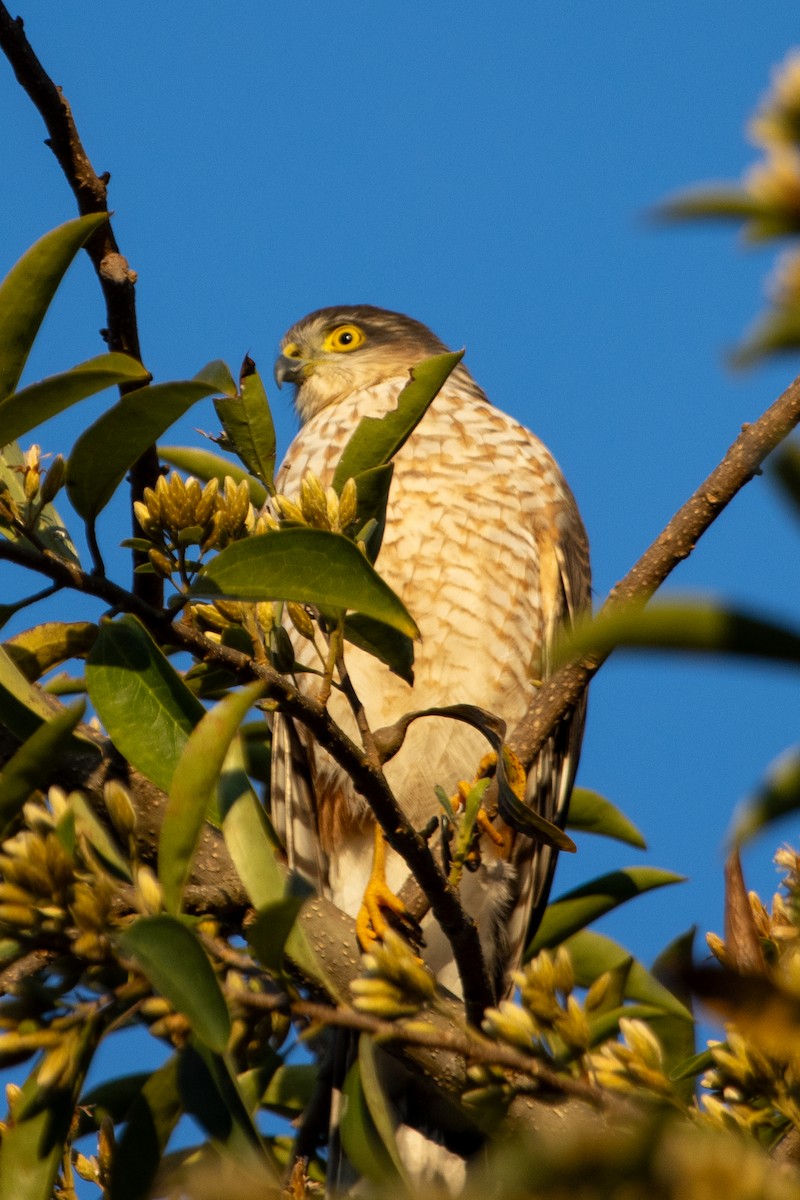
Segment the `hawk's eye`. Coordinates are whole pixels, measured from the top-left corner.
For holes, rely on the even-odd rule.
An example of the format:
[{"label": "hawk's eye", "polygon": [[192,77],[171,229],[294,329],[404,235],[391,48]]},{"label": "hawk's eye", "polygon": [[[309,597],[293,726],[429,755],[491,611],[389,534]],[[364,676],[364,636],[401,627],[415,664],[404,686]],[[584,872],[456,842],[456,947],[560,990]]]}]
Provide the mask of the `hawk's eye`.
[{"label": "hawk's eye", "polygon": [[358,348],[365,340],[365,335],[359,327],[353,324],[345,324],[335,328],[326,335],[323,345],[324,350],[330,352],[347,352]]}]

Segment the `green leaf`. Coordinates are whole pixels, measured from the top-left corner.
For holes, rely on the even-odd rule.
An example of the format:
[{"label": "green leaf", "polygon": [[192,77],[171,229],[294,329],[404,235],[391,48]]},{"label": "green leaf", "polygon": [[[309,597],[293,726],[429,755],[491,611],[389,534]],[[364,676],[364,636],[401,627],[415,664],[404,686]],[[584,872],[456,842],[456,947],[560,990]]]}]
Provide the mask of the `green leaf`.
[{"label": "green leaf", "polygon": [[590,833],[608,837],[641,849],[646,849],[646,843],[640,831],[621,811],[608,800],[597,793],[583,788],[574,788],[571,796],[567,821],[567,827],[575,831]]},{"label": "green leaf", "polygon": [[363,1033],[358,1040],[358,1061],[360,1069],[360,1081],[366,1103],[375,1128],[398,1176],[407,1189],[411,1190],[411,1182],[407,1174],[396,1140],[395,1131],[397,1123],[381,1083],[379,1057],[382,1052],[369,1035]]},{"label": "green leaf", "polygon": [[373,1182],[397,1189],[401,1186],[402,1179],[374,1121],[366,1096],[362,1078],[360,1061],[356,1060],[348,1072],[343,1090],[346,1103],[340,1123],[340,1133],[344,1151],[358,1173]]},{"label": "green leaf", "polygon": [[167,806],[159,837],[158,872],[163,891],[167,911],[176,912],[180,909],[183,890],[190,873],[193,856],[228,749],[245,715],[264,691],[264,685],[259,681],[229,695],[203,716],[188,737],[172,779]]},{"label": "green leaf", "polygon": [[20,1093],[11,1106],[10,1119],[3,1131],[0,1147],[0,1196],[5,1200],[50,1200],[56,1176],[70,1132],[77,1098],[101,1035],[101,1026],[98,1020],[87,1020],[83,1028],[66,1077],[59,1085],[40,1088],[37,1078],[40,1066],[28,1077]]},{"label": "green leaf", "polygon": [[277,1170],[265,1151],[261,1138],[253,1122],[237,1081],[226,1058],[194,1040],[181,1050],[179,1057],[178,1080],[184,1106],[209,1134],[217,1148],[252,1176],[261,1190],[253,1190],[253,1195],[273,1195],[280,1182]]},{"label": "green leaf", "polygon": [[47,233],[34,244],[13,267],[0,285],[0,311],[4,315],[0,331],[0,398],[4,398],[15,390],[44,316],[67,269],[82,246],[92,233],[108,220],[108,213],[101,213],[76,218]]},{"label": "green leaf", "polygon": [[98,1129],[103,1116],[109,1115],[116,1124],[123,1121],[126,1114],[150,1076],[150,1072],[144,1071],[107,1079],[81,1094],[79,1119],[78,1136],[83,1136]]},{"label": "green leaf", "polygon": [[771,354],[794,352],[800,347],[800,306],[778,307],[768,311],[758,319],[743,339],[729,356],[730,365],[736,369],[749,368]]},{"label": "green leaf", "polygon": [[685,1079],[692,1081],[691,1086],[693,1091],[696,1077],[702,1075],[714,1065],[714,1059],[713,1052],[709,1049],[698,1053],[677,1064],[670,1073],[669,1078],[674,1082],[679,1082]]},{"label": "green leaf", "polygon": [[596,655],[604,656],[619,647],[653,650],[664,649],[717,654],[731,654],[800,664],[800,633],[721,604],[702,600],[657,602],[645,608],[635,604],[603,611],[594,619],[580,622],[558,642],[555,652],[555,666],[572,659]]},{"label": "green leaf", "polygon": [[236,384],[226,363],[222,360],[212,360],[196,373],[193,380],[209,385],[212,391],[229,396],[234,396],[237,392]]},{"label": "green leaf", "polygon": [[180,919],[170,915],[139,918],[117,938],[123,953],[136,961],[155,989],[189,1020],[195,1036],[213,1051],[222,1053],[227,1046],[231,1028],[230,1018],[224,997],[208,957],[193,931]]},{"label": "green leaf", "polygon": [[40,690],[32,684],[20,670],[4,647],[0,645],[0,711],[2,715],[2,726],[18,739],[23,741],[31,736],[43,722],[49,721],[56,710],[52,702],[48,702]]},{"label": "green leaf", "polygon": [[[377,559],[384,535],[388,502],[394,467],[393,462],[363,471],[355,480],[357,487],[356,526],[359,538],[364,540],[370,561],[374,563]],[[365,534],[365,528],[372,530]]]},{"label": "green leaf", "polygon": [[87,663],[86,680],[91,701],[112,742],[124,757],[162,790],[169,791],[176,767],[192,729],[205,714],[205,709],[188,688],[138,620],[131,616],[124,616],[113,622],[103,623]]},{"label": "green leaf", "polygon": [[387,624],[411,637],[420,635],[416,625],[400,600],[376,573],[352,541],[337,533],[303,527],[294,527],[251,537],[233,543],[220,552],[196,578],[192,586],[192,595],[213,598],[225,597],[245,601],[280,599],[312,604],[327,609],[351,609]]},{"label": "green leaf", "polygon": [[127,394],[83,433],[76,442],[67,464],[67,491],[74,508],[86,520],[92,521],[108,502],[128,470],[147,448],[152,444],[195,403],[219,390],[216,381],[219,364],[211,364],[194,379],[153,385]]},{"label": "green leaf", "polygon": [[684,881],[685,877],[663,870],[647,867],[637,867],[618,870],[598,877],[551,902],[547,907],[535,936],[526,953],[531,957],[543,949],[559,945],[579,930],[627,901],[653,889]]},{"label": "green leaf", "polygon": [[738,186],[714,185],[689,190],[666,201],[657,208],[656,215],[667,220],[691,220],[702,218],[740,220],[749,220],[761,216],[770,210],[763,202],[744,189]]},{"label": "green leaf", "polygon": [[414,647],[412,638],[381,622],[359,614],[351,614],[346,617],[344,625],[344,637],[350,643],[381,661],[406,682],[413,686]]},{"label": "green leaf", "polygon": [[387,464],[400,449],[422,418],[448,377],[463,357],[463,351],[430,357],[410,370],[411,379],[399,395],[396,409],[379,418],[363,417],[344,449],[334,474],[333,486],[339,492],[348,478],[358,476],[371,468]]},{"label": "green leaf", "polygon": [[148,380],[150,374],[137,360],[123,353],[108,353],[93,358],[65,372],[47,378],[6,397],[0,404],[0,445],[6,445],[79,401],[117,384]]},{"label": "green leaf", "polygon": [[121,854],[114,839],[106,827],[97,816],[81,792],[73,792],[69,798],[70,811],[73,815],[75,830],[80,840],[84,839],[90,849],[109,873],[129,884],[133,882],[129,864]]},{"label": "green leaf", "polygon": [[273,485],[276,454],[276,436],[266,392],[252,360],[247,356],[243,363],[240,380],[240,395],[215,401],[215,408],[229,442],[250,473],[270,490],[275,490]]},{"label": "green leaf", "polygon": [[[37,513],[34,529],[37,539],[44,547],[66,561],[79,564],[78,554],[60,515],[51,503],[47,503]],[[23,512],[27,510],[28,504],[24,491],[23,475],[17,468],[24,466],[24,456],[17,443],[12,442],[0,451],[0,483]],[[12,541],[19,540],[19,535],[7,525],[0,523],[0,535]],[[41,549],[22,537],[22,543],[32,549]]]},{"label": "green leaf", "polygon": [[300,1115],[305,1109],[313,1096],[319,1077],[319,1068],[315,1063],[283,1065],[274,1072],[266,1089],[260,1097],[261,1105],[273,1111],[291,1118]]},{"label": "green leaf", "polygon": [[4,643],[5,652],[29,681],[34,682],[54,667],[74,657],[85,657],[91,649],[97,635],[97,626],[91,622],[47,622],[27,629]]},{"label": "green leaf", "polygon": [[[626,965],[631,956],[624,948],[611,939],[592,931],[584,930],[575,934],[564,943],[571,956],[577,986],[589,987],[600,975]],[[625,986],[625,997],[675,1014],[686,1020],[692,1020],[692,1013],[637,960],[632,959]]]},{"label": "green leaf", "polygon": [[[618,1034],[619,1030],[619,1023],[622,1018],[646,1020],[650,1025],[656,1017],[663,1016],[663,1010],[650,1005],[628,1004],[612,1008],[605,1008],[597,1015],[591,1014],[589,1021],[589,1028],[590,1034],[589,1045],[593,1047],[599,1045]],[[682,1024],[687,1025],[690,1023],[683,1020]],[[670,1019],[679,1020],[675,1017]]]},{"label": "green leaf", "polygon": [[170,1137],[182,1113],[182,1103],[178,1085],[178,1059],[175,1055],[143,1081],[124,1114],[125,1127],[117,1142],[112,1161],[111,1177],[108,1200],[140,1200],[151,1193],[151,1188]]},{"label": "green leaf", "polygon": [[755,794],[736,809],[730,840],[738,847],[750,840],[767,825],[800,809],[800,746],[786,752],[773,764],[765,781]]},{"label": "green leaf", "polygon": [[309,889],[307,885],[294,894],[290,893],[280,900],[260,910],[255,920],[246,930],[247,940],[259,961],[268,969],[277,973],[282,972],[285,947],[301,909],[309,896]]},{"label": "green leaf", "polygon": [[0,828],[4,836],[33,790],[46,787],[62,752],[71,742],[73,732],[84,714],[86,702],[81,700],[66,708],[41,724],[12,756],[5,765],[0,776]]},{"label": "green leaf", "polygon": [[158,446],[159,457],[169,464],[180,470],[192,475],[205,483],[215,477],[221,484],[226,476],[231,477],[237,485],[241,480],[247,479],[251,501],[256,508],[262,507],[267,500],[268,494],[264,486],[245,471],[237,464],[220,455],[202,448],[170,446]]},{"label": "green leaf", "polygon": [[217,790],[217,802],[225,843],[252,905],[257,911],[283,900],[286,882],[286,872],[277,861],[278,840],[260,803],[251,786],[245,769],[243,748],[240,738],[233,741],[224,762]]},{"label": "green leaf", "polygon": [[[275,957],[278,941],[281,947],[281,957],[285,954],[299,971],[337,1002],[348,1003],[349,997],[342,995],[313,949],[301,923],[288,917],[290,905],[294,907],[295,916],[310,893],[309,885],[299,877],[289,874],[278,858],[283,851],[262,806],[252,789],[244,769],[243,750],[240,737],[233,742],[224,766],[218,790],[218,802],[226,846],[253,906],[259,912],[289,903],[280,910],[284,923],[272,944],[262,945],[262,951],[282,966],[280,959]],[[317,902],[324,906],[327,902],[318,898]],[[332,913],[340,915],[331,905]]]},{"label": "green leaf", "polygon": [[[690,1104],[694,1090],[694,1080],[683,1072],[686,1062],[696,1056],[695,1023],[673,1013],[657,1015],[649,1021],[663,1048],[665,1073],[678,1085],[678,1090],[686,1104]],[[653,964],[652,973],[662,983],[691,1011],[692,1007],[692,994],[686,983],[693,964],[693,944],[696,929],[692,928],[671,941],[659,955]]]}]

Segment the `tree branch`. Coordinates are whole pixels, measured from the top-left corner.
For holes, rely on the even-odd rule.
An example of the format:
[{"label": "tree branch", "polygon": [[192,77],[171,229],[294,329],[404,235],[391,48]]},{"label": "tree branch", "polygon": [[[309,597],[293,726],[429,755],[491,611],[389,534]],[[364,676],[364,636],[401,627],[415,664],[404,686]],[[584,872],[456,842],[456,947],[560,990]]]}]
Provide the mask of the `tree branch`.
[{"label": "tree branch", "polygon": [[483,1011],[494,999],[482,959],[477,927],[463,909],[458,892],[448,882],[423,838],[411,826],[394,798],[379,763],[354,744],[334,722],[324,705],[305,695],[269,665],[255,662],[248,654],[212,642],[186,620],[174,625],[163,614],[106,578],[84,572],[80,568],[48,552],[42,554],[10,541],[0,541],[0,561],[4,558],[44,574],[53,581],[111,603],[115,608],[138,615],[159,643],[181,646],[196,658],[222,668],[243,684],[258,678],[267,684],[266,698],[276,701],[281,709],[307,727],[317,741],[349,775],[357,791],[367,800],[391,847],[401,855],[428,898],[436,918],[450,942],[462,983],[469,1020],[478,1025]]},{"label": "tree branch", "polygon": [[[646,601],[654,594],[676,566],[691,554],[697,542],[739,491],[757,474],[766,458],[800,422],[800,380],[799,376],[755,422],[742,426],[741,432],[720,463],[679,510],[655,540],[619,583],[611,591],[600,611],[612,610],[634,602]],[[543,684],[509,739],[509,745],[528,769],[559,721],[573,709],[593,676],[608,656],[604,654],[585,661],[565,665]]]},{"label": "tree branch", "polygon": [[[654,594],[676,566],[691,554],[697,542],[739,491],[757,474],[766,458],[800,423],[800,380],[799,376],[753,424],[746,424],[719,464],[680,509],[641,557],[610,593],[600,611],[612,610],[634,602],[646,601]],[[555,728],[577,706],[591,679],[609,655],[605,654],[582,661],[565,664],[539,687],[524,716],[511,733],[506,743],[528,771]],[[411,879],[401,889],[401,899],[419,921],[428,908],[424,891]],[[490,809],[496,798],[496,785],[493,781],[484,802]]]},{"label": "tree branch", "polygon": [[[76,200],[80,215],[108,212],[107,197],[108,174],[97,175],[81,142],[69,103],[42,66],[25,35],[21,17],[14,19],[0,0],[0,44],[20,84],[44,120],[49,136],[46,142],[56,157]],[[90,237],[85,247],[99,279],[106,306],[107,328],[101,332],[110,350],[123,352],[142,362],[135,306],[135,285],[137,277],[120,251],[109,220]],[[132,501],[141,499],[145,486],[154,487],[160,471],[156,449],[153,445],[139,458],[130,471]],[[136,595],[157,607],[163,602],[163,583],[157,575],[133,575],[133,588]],[[121,394],[140,388],[139,382],[120,386]],[[146,555],[134,551],[134,565],[146,561]],[[134,517],[134,535],[142,536]]]}]

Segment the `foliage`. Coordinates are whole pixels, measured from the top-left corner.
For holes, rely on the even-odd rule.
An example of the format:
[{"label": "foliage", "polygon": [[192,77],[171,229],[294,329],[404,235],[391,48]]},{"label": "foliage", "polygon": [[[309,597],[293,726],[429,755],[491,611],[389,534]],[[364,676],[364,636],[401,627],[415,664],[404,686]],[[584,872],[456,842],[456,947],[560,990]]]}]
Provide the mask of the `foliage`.
[{"label": "foliage", "polygon": [[[661,206],[661,215],[669,219],[711,219],[733,221],[741,225],[744,239],[757,244],[776,240],[796,242],[800,231],[800,52],[794,49],[774,74],[772,87],[749,124],[750,138],[762,153],[762,158],[749,169],[741,184],[720,184],[704,185],[681,194]],[[735,366],[748,366],[770,355],[800,348],[800,252],[791,248],[782,252],[768,287],[770,306],[740,343],[733,356]]]},{"label": "foliage", "polygon": [[[359,1034],[358,1056],[347,1079],[342,1137],[353,1161],[380,1192],[406,1194],[409,1182],[375,1056],[387,1047],[430,1076],[434,1052],[440,1087],[488,1149],[464,1193],[533,1196],[704,1197],[712,1185],[730,1196],[794,1196],[799,1182],[791,1164],[776,1169],[767,1153],[800,1137],[800,859],[786,849],[778,857],[786,879],[770,910],[746,893],[731,855],[726,936],[709,942],[722,968],[701,972],[691,966],[691,937],[678,938],[650,969],[587,926],[616,906],[681,878],[671,872],[632,867],[605,875],[552,902],[532,937],[513,999],[501,999],[473,1026],[400,936],[391,934],[354,964],[352,933],[286,867],[260,793],[270,738],[267,714],[279,708],[297,718],[355,774],[362,759],[326,720],[324,697],[342,684],[349,640],[407,679],[413,668],[414,619],[380,577],[380,541],[395,455],[460,357],[444,355],[419,367],[389,420],[362,422],[344,453],[330,488],[308,474],[297,497],[276,488],[274,430],[256,364],[246,358],[238,381],[217,361],[184,380],[153,383],[135,359],[113,352],[16,391],[34,337],[65,270],[105,217],[79,217],[44,236],[0,284],[2,312],[15,314],[0,326],[0,556],[69,596],[87,592],[110,610],[99,622],[70,619],[36,625],[0,646],[0,821],[0,1063],[30,1069],[23,1086],[10,1086],[0,1149],[0,1195],[32,1200],[74,1196],[76,1173],[113,1200],[156,1194],[279,1195],[288,1169],[290,1196],[312,1195],[325,1165],[308,1125],[297,1162],[285,1122],[313,1110],[317,1068],[292,1056],[296,1037],[313,1044],[338,1025]],[[561,650],[565,660],[625,645],[749,654],[797,664],[798,635],[719,604],[627,611],[577,631]],[[139,532],[125,543],[139,562],[134,575],[163,581],[168,599],[160,606],[106,574],[94,522],[136,461],[196,400],[213,395],[223,430],[218,452],[170,446],[163,456],[179,470],[156,478],[133,503]],[[48,417],[114,384],[125,393],[44,471],[41,449],[14,446]],[[165,1046],[162,1066],[85,1089],[87,1073],[101,1042],[137,1024]],[[734,823],[737,841],[800,803],[796,752]],[[642,834],[607,799],[580,789],[573,800],[572,828],[642,847]],[[442,798],[454,830],[451,881],[456,885],[475,838],[477,797],[460,811]],[[320,702],[299,695],[289,626],[317,648]],[[727,1040],[695,1053],[691,995],[723,1013]],[[783,83],[774,106],[761,115],[761,138],[798,140]],[[510,776],[515,765],[491,716],[461,707],[448,714],[482,729]],[[91,550],[93,570],[83,570],[73,537],[53,504],[63,489]],[[171,1136],[184,1113],[193,1116],[202,1138],[191,1151],[172,1149]],[[50,692],[86,694],[103,730],[82,723],[84,701],[65,708]],[[799,502],[796,450],[782,456],[779,482]],[[541,820],[528,831],[563,847],[570,839]],[[32,590],[3,617],[42,598]],[[519,802],[504,780],[510,821]],[[53,686],[67,662],[79,673]],[[96,1139],[96,1153],[77,1148],[81,1138]]]}]

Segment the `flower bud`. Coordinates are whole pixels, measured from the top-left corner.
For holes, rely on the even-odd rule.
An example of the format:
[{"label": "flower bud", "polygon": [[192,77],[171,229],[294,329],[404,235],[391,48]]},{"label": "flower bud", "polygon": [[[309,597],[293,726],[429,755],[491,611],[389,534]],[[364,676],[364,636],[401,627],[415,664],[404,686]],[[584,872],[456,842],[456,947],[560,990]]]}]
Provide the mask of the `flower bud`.
[{"label": "flower bud", "polygon": [[338,526],[340,530],[344,530],[356,520],[357,512],[357,486],[354,478],[349,478],[342,488],[338,504]]},{"label": "flower bud", "polygon": [[65,461],[62,455],[58,455],[50,466],[41,486],[40,496],[42,503],[51,503],[64,484],[66,475]]},{"label": "flower bud", "polygon": [[302,605],[289,601],[286,604],[286,611],[294,627],[300,635],[308,640],[313,640],[315,632],[315,627],[313,621],[306,610]]}]

